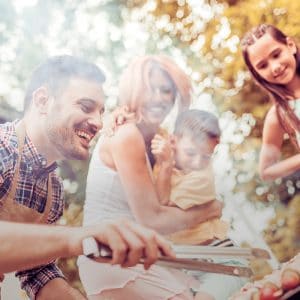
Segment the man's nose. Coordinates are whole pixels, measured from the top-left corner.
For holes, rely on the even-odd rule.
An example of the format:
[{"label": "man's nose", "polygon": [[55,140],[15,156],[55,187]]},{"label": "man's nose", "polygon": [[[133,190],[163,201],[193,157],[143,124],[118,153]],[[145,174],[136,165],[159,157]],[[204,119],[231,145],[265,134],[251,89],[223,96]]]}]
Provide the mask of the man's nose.
[{"label": "man's nose", "polygon": [[102,129],[103,124],[102,120],[102,116],[101,116],[97,113],[96,113],[88,119],[88,124],[92,127],[95,132],[97,132],[101,129]]}]

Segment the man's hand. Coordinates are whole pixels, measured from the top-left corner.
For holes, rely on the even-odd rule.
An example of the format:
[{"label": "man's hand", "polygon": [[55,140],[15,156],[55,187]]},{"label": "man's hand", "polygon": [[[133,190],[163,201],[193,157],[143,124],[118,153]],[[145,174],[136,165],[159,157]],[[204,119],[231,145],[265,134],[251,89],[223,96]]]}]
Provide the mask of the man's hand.
[{"label": "man's hand", "polygon": [[[147,269],[157,260],[160,255],[175,257],[170,245],[163,237],[152,230],[144,227],[136,223],[129,220],[122,219],[108,222],[104,222],[98,225],[81,228],[83,236],[81,235],[80,241],[87,237],[94,237],[98,243],[106,244],[112,251],[112,259],[109,261],[105,260],[105,261],[113,264],[119,264],[123,267],[130,267],[136,265],[143,257],[145,270]],[[103,262],[104,259],[99,258],[97,261]]]}]

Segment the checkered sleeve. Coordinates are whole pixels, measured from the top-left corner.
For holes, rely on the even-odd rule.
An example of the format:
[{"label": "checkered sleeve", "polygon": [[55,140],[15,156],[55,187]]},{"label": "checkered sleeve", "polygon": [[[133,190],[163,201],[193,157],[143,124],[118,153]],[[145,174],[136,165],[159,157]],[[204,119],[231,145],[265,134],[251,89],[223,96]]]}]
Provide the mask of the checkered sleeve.
[{"label": "checkered sleeve", "polygon": [[10,146],[8,141],[10,136],[8,132],[4,131],[2,127],[0,125],[0,202],[7,193],[9,189],[12,177],[13,177],[14,171],[14,163],[16,159],[16,154],[13,148]]},{"label": "checkered sleeve", "polygon": [[36,296],[40,289],[46,285],[49,281],[54,279],[57,278],[61,278],[65,279],[62,273],[58,267],[56,266],[54,262],[53,262],[46,265],[32,269],[24,271],[19,272],[15,275],[20,278],[19,279],[21,284],[21,288],[25,290],[27,294],[30,299],[35,299]]}]

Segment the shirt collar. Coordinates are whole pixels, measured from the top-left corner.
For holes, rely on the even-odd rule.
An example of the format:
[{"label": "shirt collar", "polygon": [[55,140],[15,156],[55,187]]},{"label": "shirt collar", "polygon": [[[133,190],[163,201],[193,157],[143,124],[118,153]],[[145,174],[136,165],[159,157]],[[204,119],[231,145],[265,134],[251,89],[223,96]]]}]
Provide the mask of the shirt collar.
[{"label": "shirt collar", "polygon": [[[56,162],[53,163],[47,167],[47,160],[43,155],[39,153],[37,149],[26,133],[24,148],[22,154],[25,158],[26,164],[31,167],[33,172],[44,173],[49,173],[55,170],[58,166]],[[15,126],[18,121],[18,120],[14,122]]]}]

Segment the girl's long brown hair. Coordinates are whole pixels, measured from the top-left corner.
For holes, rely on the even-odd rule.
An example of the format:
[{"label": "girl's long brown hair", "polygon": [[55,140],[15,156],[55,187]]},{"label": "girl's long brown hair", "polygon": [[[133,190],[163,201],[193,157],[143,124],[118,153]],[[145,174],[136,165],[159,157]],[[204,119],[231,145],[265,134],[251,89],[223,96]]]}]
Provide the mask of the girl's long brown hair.
[{"label": "girl's long brown hair", "polygon": [[[292,108],[288,105],[288,101],[295,98],[292,92],[287,89],[284,85],[282,85],[271,83],[262,78],[255,70],[253,66],[250,61],[248,53],[248,47],[254,44],[257,39],[261,38],[264,34],[268,33],[278,42],[283,44],[287,44],[287,37],[284,33],[274,26],[267,24],[261,24],[258,26],[253,28],[248,32],[246,33],[241,41],[243,58],[249,70],[256,81],[260,85],[268,92],[276,106],[276,112],[280,123],[283,129],[290,137],[292,142],[297,149],[300,150],[300,148],[296,140],[295,134],[296,130],[300,132],[300,121],[294,112]],[[296,71],[297,75],[300,75],[300,52],[297,47],[297,51],[295,55],[296,65]]]},{"label": "girl's long brown hair", "polygon": [[126,105],[130,111],[136,112],[139,117],[139,109],[141,101],[145,96],[150,87],[149,79],[150,73],[154,67],[156,67],[163,71],[172,81],[176,90],[176,98],[179,112],[185,110],[189,107],[191,100],[191,94],[192,88],[190,79],[186,73],[177,66],[178,65],[165,55],[147,55],[145,56],[138,57],[131,62],[121,75],[119,87],[119,105]]}]

